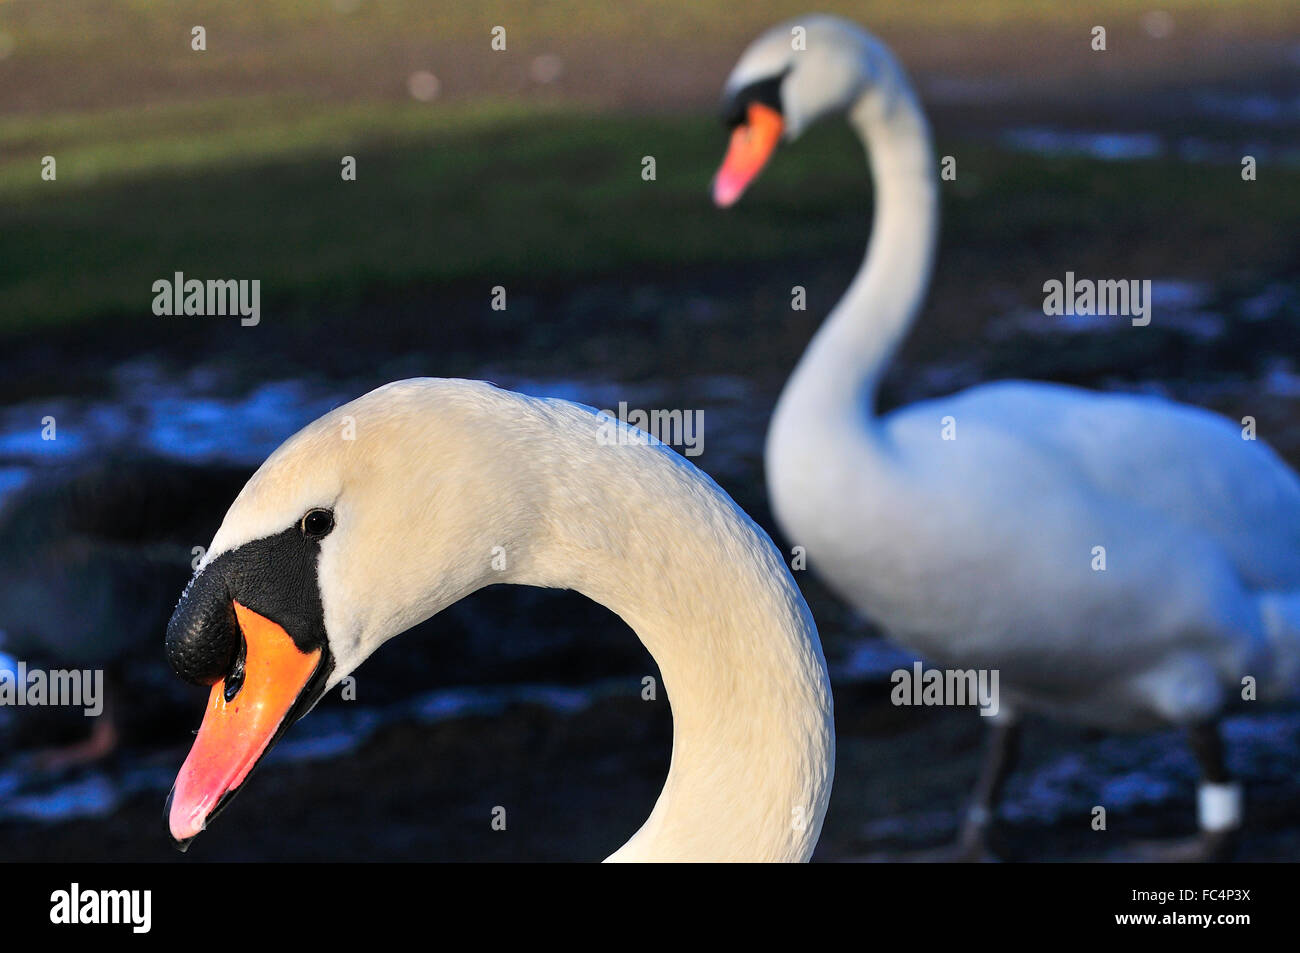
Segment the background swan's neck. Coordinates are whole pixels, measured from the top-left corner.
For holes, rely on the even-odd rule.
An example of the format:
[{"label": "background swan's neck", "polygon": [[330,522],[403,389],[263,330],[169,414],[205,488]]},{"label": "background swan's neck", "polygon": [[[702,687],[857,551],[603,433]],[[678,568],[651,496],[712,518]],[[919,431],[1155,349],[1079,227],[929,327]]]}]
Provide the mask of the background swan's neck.
[{"label": "background swan's neck", "polygon": [[816,843],[829,794],[833,762],[833,732],[829,682],[813,619],[771,540],[711,480],[663,447],[597,447],[591,430],[571,448],[559,446],[547,463],[548,489],[542,512],[546,531],[536,534],[520,583],[575,589],[615,611],[635,630],[657,662],[673,717],[674,743],[668,779],[648,821],[610,860],[805,860]]},{"label": "background swan's neck", "polygon": [[889,88],[868,90],[855,104],[847,116],[862,140],[868,156],[874,189],[874,209],[870,241],[864,261],[847,291],[809,345],[781,400],[799,402],[799,417],[849,414],[860,429],[864,416],[874,413],[876,391],[889,363],[923,302],[930,277],[937,237],[939,208],[937,172],[928,125],[923,110],[900,67],[895,64]]}]

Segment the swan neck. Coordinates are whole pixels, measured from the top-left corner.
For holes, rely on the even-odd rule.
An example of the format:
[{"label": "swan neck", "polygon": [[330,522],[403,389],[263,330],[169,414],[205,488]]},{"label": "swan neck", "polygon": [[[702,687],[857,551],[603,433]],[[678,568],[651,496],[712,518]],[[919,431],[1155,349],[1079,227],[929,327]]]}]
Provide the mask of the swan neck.
[{"label": "swan neck", "polygon": [[605,447],[603,453],[566,454],[566,460],[580,459],[575,471],[555,480],[548,504],[550,535],[543,558],[533,563],[555,568],[555,574],[521,581],[575,589],[614,611],[635,630],[658,665],[661,682],[654,704],[671,704],[674,748],[666,784],[647,822],[610,860],[807,860],[816,842],[829,793],[833,760],[830,686],[814,622],[790,574],[770,540],[713,482],[664,447]]},{"label": "swan neck", "polygon": [[878,385],[923,303],[930,278],[937,241],[939,214],[937,171],[928,124],[920,103],[899,67],[895,86],[886,94],[878,89],[862,95],[847,116],[862,142],[868,158],[873,188],[873,210],[870,238],[865,257],[852,282],[812,342],[791,384],[819,391],[821,399],[853,413],[874,415]]}]

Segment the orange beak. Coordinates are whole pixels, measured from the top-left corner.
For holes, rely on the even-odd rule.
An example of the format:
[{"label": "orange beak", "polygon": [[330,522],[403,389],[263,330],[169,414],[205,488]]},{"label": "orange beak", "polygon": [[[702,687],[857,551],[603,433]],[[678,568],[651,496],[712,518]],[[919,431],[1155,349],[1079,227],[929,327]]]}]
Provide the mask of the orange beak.
[{"label": "orange beak", "polygon": [[196,741],[179,773],[168,800],[168,819],[171,836],[182,846],[204,829],[207,822],[240,786],[256,764],[300,712],[295,712],[323,657],[320,648],[304,654],[282,627],[235,601],[234,608],[245,643],[242,684],[231,684],[231,698],[227,698],[228,677],[214,685]]},{"label": "orange beak", "polygon": [[784,127],[783,118],[777,110],[757,102],[748,104],[746,121],[734,129],[726,156],[714,179],[713,186],[713,200],[720,207],[728,207],[738,200],[745,190],[758,175],[779,143]]}]

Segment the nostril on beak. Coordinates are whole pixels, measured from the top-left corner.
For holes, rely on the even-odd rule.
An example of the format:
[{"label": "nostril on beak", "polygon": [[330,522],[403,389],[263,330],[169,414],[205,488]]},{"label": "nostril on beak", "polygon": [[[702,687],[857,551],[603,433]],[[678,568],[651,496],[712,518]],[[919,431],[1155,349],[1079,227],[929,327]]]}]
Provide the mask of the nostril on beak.
[{"label": "nostril on beak", "polygon": [[230,671],[225,678],[224,696],[227,703],[233,701],[242,688],[245,678],[245,666],[247,650],[247,644],[241,633],[239,650]]}]

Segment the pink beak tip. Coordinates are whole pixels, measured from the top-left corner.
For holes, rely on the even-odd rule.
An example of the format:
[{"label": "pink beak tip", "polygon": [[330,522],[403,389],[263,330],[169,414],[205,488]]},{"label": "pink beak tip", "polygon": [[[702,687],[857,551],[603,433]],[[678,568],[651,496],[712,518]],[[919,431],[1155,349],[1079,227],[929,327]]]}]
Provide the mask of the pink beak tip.
[{"label": "pink beak tip", "polygon": [[721,208],[727,208],[733,205],[744,191],[744,187],[722,176],[718,176],[714,179],[712,190],[712,197],[715,205]]}]

